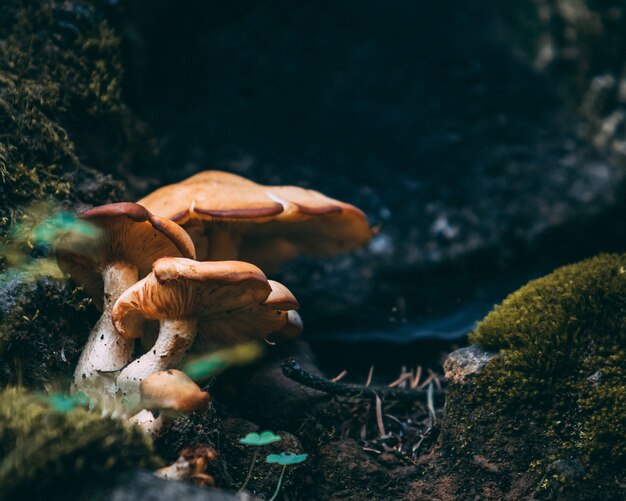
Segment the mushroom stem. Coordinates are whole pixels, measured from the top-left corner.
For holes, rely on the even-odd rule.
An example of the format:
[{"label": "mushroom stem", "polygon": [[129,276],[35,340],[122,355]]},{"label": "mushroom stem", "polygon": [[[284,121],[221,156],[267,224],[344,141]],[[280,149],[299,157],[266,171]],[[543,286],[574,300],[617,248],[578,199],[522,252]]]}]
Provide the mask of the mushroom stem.
[{"label": "mushroom stem", "polygon": [[234,232],[227,225],[212,228],[208,237],[208,241],[207,260],[212,261],[236,260],[239,255],[241,240],[241,234]]},{"label": "mushroom stem", "polygon": [[129,422],[138,426],[146,434],[154,437],[160,434],[165,424],[163,416],[155,417],[151,411],[144,409],[133,416],[129,418]]},{"label": "mushroom stem", "polygon": [[111,311],[115,302],[124,291],[138,281],[138,272],[136,267],[128,263],[118,261],[108,264],[103,271],[104,294],[102,315],[92,330],[82,352],[74,373],[74,390],[83,392],[95,402],[102,404],[104,412],[108,412],[104,403],[116,394],[115,376],[132,359],[134,344],[133,340],[126,340],[118,334],[111,320]]},{"label": "mushroom stem", "polygon": [[197,330],[197,319],[185,319],[169,320],[165,319],[161,321],[158,338],[152,348],[143,355],[123,369],[117,380],[117,385],[123,396],[124,407],[130,411],[137,409],[140,404],[140,385],[145,378],[155,372],[178,367],[181,363],[195,338]]}]

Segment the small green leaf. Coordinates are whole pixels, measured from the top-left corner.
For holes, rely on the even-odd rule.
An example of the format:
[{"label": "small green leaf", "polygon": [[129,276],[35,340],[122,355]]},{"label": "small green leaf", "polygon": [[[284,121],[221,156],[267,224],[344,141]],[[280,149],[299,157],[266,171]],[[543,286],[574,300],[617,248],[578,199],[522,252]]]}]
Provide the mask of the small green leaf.
[{"label": "small green leaf", "polygon": [[279,454],[271,454],[266,457],[266,463],[276,463],[282,465],[291,465],[301,463],[305,461],[308,457],[308,453],[298,454],[290,452],[282,452]]},{"label": "small green leaf", "polygon": [[281,440],[281,437],[277,435],[270,431],[264,431],[260,433],[249,433],[243,438],[238,441],[241,443],[247,445],[264,446]]},{"label": "small green leaf", "polygon": [[54,393],[42,398],[52,407],[52,409],[57,412],[66,413],[71,412],[74,408],[87,405],[89,402],[88,398],[82,393],[72,396],[60,393]]},{"label": "small green leaf", "polygon": [[97,228],[89,223],[81,220],[73,214],[66,212],[59,212],[46,218],[32,230],[32,235],[37,242],[49,244],[54,242],[58,235],[63,232],[71,232],[89,238],[96,238],[98,234]]},{"label": "small green leaf", "polygon": [[250,363],[260,357],[262,353],[262,348],[258,343],[254,342],[240,344],[230,348],[223,349],[188,362],[182,369],[190,378],[197,382],[205,380],[219,373],[232,366],[244,365]]},{"label": "small green leaf", "polygon": [[183,370],[193,381],[200,381],[208,378],[222,371],[228,367],[226,363],[218,357],[209,357],[211,356],[193,361],[186,364]]}]

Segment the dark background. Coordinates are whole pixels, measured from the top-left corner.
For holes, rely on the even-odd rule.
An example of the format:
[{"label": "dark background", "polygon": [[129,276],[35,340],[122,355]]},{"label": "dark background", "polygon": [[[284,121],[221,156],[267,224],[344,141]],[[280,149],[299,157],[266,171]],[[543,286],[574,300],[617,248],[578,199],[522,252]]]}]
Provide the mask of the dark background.
[{"label": "dark background", "polygon": [[[299,259],[274,277],[292,289],[301,302],[307,340],[333,343],[351,341],[385,343],[409,343],[423,339],[460,339],[489,309],[519,285],[560,265],[603,251],[624,249],[623,166],[588,137],[589,121],[579,110],[575,84],[586,54],[578,54],[573,63],[558,59],[560,25],[557,14],[546,26],[538,25],[530,2],[497,3],[460,0],[456,2],[368,1],[274,2],[156,2],[122,18],[127,74],[125,86],[129,104],[155,134],[159,157],[136,168],[138,195],[206,169],[226,169],[267,184],[293,184],[313,188],[362,208],[380,231],[368,247],[351,255],[320,261]],[[541,61],[541,36],[551,32],[557,55],[547,63]],[[420,344],[408,354],[409,359],[422,349]]]}]

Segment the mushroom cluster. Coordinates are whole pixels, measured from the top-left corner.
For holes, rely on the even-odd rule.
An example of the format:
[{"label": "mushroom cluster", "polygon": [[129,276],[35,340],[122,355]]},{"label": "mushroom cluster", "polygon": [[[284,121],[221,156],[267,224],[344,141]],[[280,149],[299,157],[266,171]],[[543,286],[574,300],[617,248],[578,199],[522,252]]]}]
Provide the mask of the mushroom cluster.
[{"label": "mushroom cluster", "polygon": [[[299,254],[322,256],[355,249],[370,240],[371,232],[364,214],[356,207],[327,197],[318,192],[290,186],[263,186],[233,174],[207,170],[180,183],[161,188],[137,203],[114,203],[90,209],[78,215],[97,229],[96,237],[68,232],[59,237],[55,247],[59,267],[90,294],[102,315],[90,334],[75,371],[73,389],[86,394],[103,412],[126,416],[149,432],[158,431],[162,421],[173,413],[202,410],[208,405],[209,396],[184,374],[177,370],[190,350],[208,351],[252,340],[283,341],[299,335],[302,329],[297,300],[284,285],[268,279],[258,266],[273,269]],[[149,336],[155,323],[160,326],[155,341]]]}]

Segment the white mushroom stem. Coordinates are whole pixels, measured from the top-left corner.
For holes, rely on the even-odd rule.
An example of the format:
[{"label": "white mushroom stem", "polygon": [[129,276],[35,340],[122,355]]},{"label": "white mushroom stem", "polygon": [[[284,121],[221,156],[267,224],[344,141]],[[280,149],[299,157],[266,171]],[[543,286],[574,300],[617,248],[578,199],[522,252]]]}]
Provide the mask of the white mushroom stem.
[{"label": "white mushroom stem", "polygon": [[[82,391],[94,401],[106,407],[105,402],[115,395],[116,390],[115,381],[118,372],[132,360],[134,344],[133,340],[126,340],[119,335],[112,322],[111,311],[114,303],[124,291],[138,281],[138,271],[134,265],[123,262],[115,262],[106,266],[103,272],[104,290],[102,315],[92,330],[79,359],[74,375],[74,391]],[[106,408],[102,410],[107,412]]]},{"label": "white mushroom stem", "polygon": [[156,418],[151,411],[144,409],[130,418],[129,417],[129,422],[136,425],[141,428],[143,432],[154,437],[160,434],[165,424],[163,414]]},{"label": "white mushroom stem", "polygon": [[122,394],[122,399],[125,408],[131,412],[138,409],[141,397],[140,392],[140,384],[146,377],[155,372],[179,367],[195,338],[197,330],[197,319],[179,319],[177,320],[162,320],[157,340],[150,350],[122,370],[117,379],[117,385]]}]

